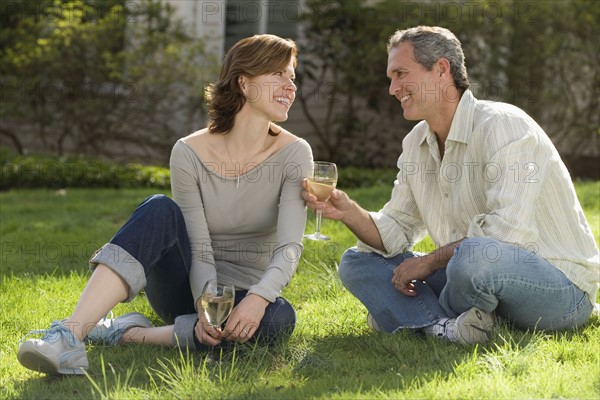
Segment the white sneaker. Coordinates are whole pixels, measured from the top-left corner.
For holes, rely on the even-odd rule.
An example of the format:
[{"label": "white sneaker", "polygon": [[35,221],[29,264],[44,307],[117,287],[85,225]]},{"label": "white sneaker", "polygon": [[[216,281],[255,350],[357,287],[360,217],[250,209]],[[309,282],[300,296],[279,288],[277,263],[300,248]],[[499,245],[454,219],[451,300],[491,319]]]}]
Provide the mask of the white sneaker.
[{"label": "white sneaker", "polygon": [[89,368],[85,347],[61,321],[53,321],[49,330],[37,330],[29,332],[25,337],[34,334],[45,334],[41,339],[32,339],[25,341],[20,344],[17,356],[19,362],[26,368],[48,374],[73,374],[82,375]]},{"label": "white sneaker", "polygon": [[367,324],[370,328],[374,330],[374,331],[381,332],[381,330],[377,323],[374,319],[372,315],[369,312],[367,315]]},{"label": "white sneaker", "polygon": [[152,326],[151,322],[142,314],[135,312],[131,312],[115,318],[103,318],[87,335],[86,340],[92,343],[102,343],[113,346],[118,345],[125,331],[131,328],[136,327],[148,328]]},{"label": "white sneaker", "polygon": [[489,341],[491,337],[491,333],[494,323],[494,316],[474,307],[469,310],[459,315],[456,319],[453,328],[452,326],[453,336],[448,339],[463,344],[483,343]]}]

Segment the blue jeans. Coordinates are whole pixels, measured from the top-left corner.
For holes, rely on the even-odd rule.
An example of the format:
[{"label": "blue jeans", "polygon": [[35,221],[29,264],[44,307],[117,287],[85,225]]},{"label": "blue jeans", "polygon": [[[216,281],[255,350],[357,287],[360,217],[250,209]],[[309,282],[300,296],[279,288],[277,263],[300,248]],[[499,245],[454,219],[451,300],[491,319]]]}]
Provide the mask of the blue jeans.
[{"label": "blue jeans", "polygon": [[[195,338],[193,330],[197,317],[189,280],[189,273],[191,266],[191,247],[183,215],[176,202],[163,195],[153,195],[141,203],[128,220],[108,243],[91,258],[92,264],[103,263],[122,277],[130,288],[130,300],[143,287],[151,307],[165,323],[175,323],[175,331],[181,341],[186,341],[188,347],[194,348],[191,342]],[[296,321],[295,311],[289,302],[280,297],[268,305],[264,316],[254,337],[269,342],[286,338],[293,332]],[[236,306],[245,296],[248,290],[236,290]],[[196,342],[196,348],[205,347]]]},{"label": "blue jeans", "polygon": [[343,256],[339,268],[339,275],[344,286],[364,304],[382,330],[390,333],[402,328],[418,329],[432,324],[441,318],[448,317],[453,318],[474,307],[505,319],[520,329],[559,330],[571,329],[584,324],[590,318],[593,308],[586,294],[576,286],[559,270],[544,259],[524,249],[487,238],[467,238],[455,250],[445,269],[439,270],[423,282],[416,282],[417,297],[405,296],[395,289],[391,282],[394,269],[407,258],[419,256],[409,252],[390,258],[373,253],[358,252],[355,247],[347,250]]}]

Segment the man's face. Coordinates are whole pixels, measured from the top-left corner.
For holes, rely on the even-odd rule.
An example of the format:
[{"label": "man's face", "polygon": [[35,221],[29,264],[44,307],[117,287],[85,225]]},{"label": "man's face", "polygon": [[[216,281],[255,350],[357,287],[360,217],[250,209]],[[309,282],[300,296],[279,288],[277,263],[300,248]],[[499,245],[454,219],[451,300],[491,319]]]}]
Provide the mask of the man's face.
[{"label": "man's face", "polygon": [[426,120],[435,112],[436,106],[439,102],[440,98],[440,87],[439,76],[434,65],[431,71],[427,71],[423,66],[415,61],[412,43],[404,42],[391,49],[388,56],[387,75],[390,80],[389,93],[397,98],[401,105],[404,111],[404,117],[408,120]]}]

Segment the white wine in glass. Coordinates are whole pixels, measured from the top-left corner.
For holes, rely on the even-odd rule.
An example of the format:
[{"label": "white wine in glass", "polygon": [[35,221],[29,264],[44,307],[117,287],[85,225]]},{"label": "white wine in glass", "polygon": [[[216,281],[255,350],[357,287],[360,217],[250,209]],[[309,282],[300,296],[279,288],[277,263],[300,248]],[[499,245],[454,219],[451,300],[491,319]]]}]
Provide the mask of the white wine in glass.
[{"label": "white wine in glass", "polygon": [[[316,161],[314,164],[312,176],[307,179],[307,187],[309,192],[317,197],[318,201],[323,202],[328,200],[331,193],[336,188],[338,177],[337,168],[335,164],[330,162]],[[322,210],[316,210],[316,230],[314,234],[306,235],[303,237],[313,240],[331,240],[328,236],[324,235],[320,232],[322,216]]]},{"label": "white wine in glass", "polygon": [[202,293],[201,304],[205,315],[208,321],[213,327],[218,328],[223,324],[230,314],[234,305],[235,293],[235,289],[233,285],[219,285],[214,281],[210,281],[206,283]]}]

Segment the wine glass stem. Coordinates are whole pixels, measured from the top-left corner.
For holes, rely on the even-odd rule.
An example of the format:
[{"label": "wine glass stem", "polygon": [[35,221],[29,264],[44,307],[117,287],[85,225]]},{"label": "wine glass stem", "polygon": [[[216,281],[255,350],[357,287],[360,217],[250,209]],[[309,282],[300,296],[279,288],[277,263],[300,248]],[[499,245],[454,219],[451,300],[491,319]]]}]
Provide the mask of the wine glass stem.
[{"label": "wine glass stem", "polygon": [[321,223],[322,215],[322,210],[318,209],[317,211],[316,209],[316,233],[320,234]]}]

